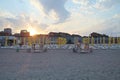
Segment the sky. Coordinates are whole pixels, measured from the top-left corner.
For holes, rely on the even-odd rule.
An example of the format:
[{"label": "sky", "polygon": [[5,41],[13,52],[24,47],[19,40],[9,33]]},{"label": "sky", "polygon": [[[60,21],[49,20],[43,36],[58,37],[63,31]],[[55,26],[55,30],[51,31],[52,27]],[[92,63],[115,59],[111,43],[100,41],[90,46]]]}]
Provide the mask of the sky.
[{"label": "sky", "polygon": [[26,30],[30,31],[31,34],[46,34],[50,32],[64,32],[72,34],[78,34],[82,36],[87,36],[91,33],[93,32],[97,32],[102,34],[106,34],[110,36],[120,36],[120,0],[0,0],[0,31],[4,30],[4,28],[12,28],[12,32],[15,33],[19,33],[21,29],[22,30],[26,29]]}]

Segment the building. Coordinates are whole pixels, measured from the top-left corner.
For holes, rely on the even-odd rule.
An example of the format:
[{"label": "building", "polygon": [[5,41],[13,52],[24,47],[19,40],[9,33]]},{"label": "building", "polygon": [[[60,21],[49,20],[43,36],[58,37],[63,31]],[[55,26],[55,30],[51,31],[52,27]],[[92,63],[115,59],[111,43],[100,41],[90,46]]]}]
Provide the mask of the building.
[{"label": "building", "polygon": [[71,35],[67,33],[61,32],[56,33],[58,32],[51,32],[48,34],[50,38],[52,43],[54,44],[58,43],[57,42],[58,37],[66,38],[67,42],[67,44],[72,44],[76,42],[77,41],[83,40],[81,39],[83,38],[79,35],[74,35],[76,34]]},{"label": "building", "polygon": [[109,36],[104,34],[101,34],[94,32],[90,34],[91,39],[93,37],[94,38],[94,42],[95,44],[100,43],[98,44],[104,43],[108,43],[109,41]]},{"label": "building", "polygon": [[[22,45],[23,45],[27,44],[28,40],[28,39],[30,36],[30,32],[29,32],[26,30],[21,30],[20,33],[20,35],[18,39],[18,43]],[[17,34],[16,33],[16,35],[17,35]]]},{"label": "building", "polygon": [[59,33],[54,32],[50,32],[48,35],[50,40],[50,43],[53,44],[57,44],[57,40],[59,36],[60,37]]},{"label": "building", "polygon": [[48,35],[46,34],[39,34],[34,36],[31,38],[35,41],[32,41],[39,44],[47,44],[51,42],[48,40],[50,40]]},{"label": "building", "polygon": [[76,34],[72,34],[72,42],[74,43],[78,42],[82,42],[82,37],[81,36]]},{"label": "building", "polygon": [[96,33],[97,32],[92,32],[90,35],[90,36],[95,38],[96,37],[110,37],[108,35]]},{"label": "building", "polygon": [[30,36],[30,32],[29,32],[26,30],[21,30],[20,35],[22,37],[29,37]]},{"label": "building", "polygon": [[9,33],[4,33],[6,32],[2,31],[0,32],[0,36],[9,36]]},{"label": "building", "polygon": [[12,46],[16,44],[16,37],[14,36],[0,36],[0,42],[1,46]]},{"label": "building", "polygon": [[4,28],[4,31],[1,31],[0,34],[0,42],[1,46],[11,46],[15,44],[16,44],[16,40],[15,36],[12,36],[12,29],[10,28]]},{"label": "building", "polygon": [[0,31],[0,36],[12,36],[12,29],[10,28],[4,28],[4,31]]},{"label": "building", "polygon": [[8,34],[6,35],[8,36],[12,35],[12,29],[10,28],[4,28],[4,33]]}]

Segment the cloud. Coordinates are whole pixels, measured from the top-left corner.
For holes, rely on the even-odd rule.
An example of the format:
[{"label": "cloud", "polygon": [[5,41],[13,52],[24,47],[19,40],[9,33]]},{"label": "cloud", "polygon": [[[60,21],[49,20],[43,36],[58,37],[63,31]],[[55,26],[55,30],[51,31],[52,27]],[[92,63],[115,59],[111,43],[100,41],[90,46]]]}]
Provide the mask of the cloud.
[{"label": "cloud", "polygon": [[[7,17],[3,16],[5,17],[0,17],[0,28],[2,29],[7,27],[12,28],[14,33],[19,32],[21,31],[19,30],[25,30],[23,29],[29,30],[27,29],[33,28],[37,31],[35,32],[43,33],[45,28],[46,27],[48,26],[43,25],[45,26],[41,25],[41,22],[38,21],[33,19],[31,16],[23,14],[20,15],[13,17],[15,18],[11,17]],[[44,30],[43,28],[44,27]]]},{"label": "cloud", "polygon": [[0,17],[10,17],[14,18],[16,16],[7,11],[0,9]]},{"label": "cloud", "polygon": [[110,18],[112,19],[108,20],[101,24],[102,30],[102,32],[106,33],[113,36],[120,36],[120,18]]},{"label": "cloud", "polygon": [[90,27],[91,28],[88,28],[90,33],[90,31],[93,32],[93,31],[96,32],[103,33],[108,35],[111,36],[120,36],[120,16],[119,18],[120,14],[117,14],[113,16],[113,17],[102,22]]},{"label": "cloud", "polygon": [[120,14],[116,14],[112,17],[115,18],[120,18]]},{"label": "cloud", "polygon": [[[119,2],[120,0],[35,0],[30,0],[30,5],[29,3],[31,9],[29,10],[32,11],[28,14],[23,12],[22,14],[18,12],[16,15],[12,14],[11,13],[6,11],[0,10],[0,28],[3,28],[8,27],[12,28],[14,32],[19,32],[19,30],[24,29],[30,29],[34,28],[38,33],[47,33],[52,31],[67,32],[72,34],[73,33],[79,34],[82,35],[88,35],[92,32],[97,32],[111,34],[118,34],[120,31],[119,32],[120,18],[120,14],[117,14],[115,13],[119,11],[113,12],[115,11],[111,12],[109,10],[106,14],[99,12],[104,10],[111,9],[111,11],[112,11],[114,6],[119,4],[120,2]],[[107,14],[107,13],[111,13],[107,16],[103,16]],[[24,1],[22,0],[18,0],[22,3]],[[114,14],[115,14],[113,17],[110,16]],[[71,9],[75,8],[74,9],[74,10]],[[67,1],[67,5],[66,2],[66,1]],[[28,7],[27,9],[29,9]],[[112,12],[113,14],[111,14]],[[112,3],[114,4],[111,4]]]},{"label": "cloud", "polygon": [[116,5],[120,5],[120,0],[72,0],[74,3],[79,4],[81,9],[91,10],[92,9],[96,9],[102,11],[110,10],[110,9],[115,7]]},{"label": "cloud", "polygon": [[91,0],[73,0],[74,3],[79,4],[82,6],[86,6],[90,5]]},{"label": "cloud", "polygon": [[120,4],[120,0],[100,0],[93,6],[97,9],[102,10],[104,10],[102,11],[107,10],[114,7],[116,5]]},{"label": "cloud", "polygon": [[42,30],[43,29],[47,29],[45,28],[49,27],[49,25],[42,23],[40,24],[39,24]]},{"label": "cloud", "polygon": [[68,21],[67,21],[63,23],[55,24],[51,25],[45,29],[47,30],[45,31],[55,31],[62,32],[60,31],[65,32],[67,32],[72,34],[77,33],[75,34],[85,35],[89,35],[87,34],[91,33],[92,29],[91,26],[95,25],[101,22],[103,20],[99,19],[93,18],[89,16],[84,15],[79,13],[75,13],[71,15]]},{"label": "cloud", "polygon": [[62,23],[54,25],[50,25],[50,26],[46,28],[46,31],[56,31],[61,32],[59,31],[67,32],[72,34],[77,33],[75,34],[80,34],[82,36],[86,36],[84,35],[88,36],[90,33],[95,32],[96,32],[109,35],[112,36],[120,36],[120,28],[119,30],[120,26],[120,14],[116,14],[112,17],[106,20],[105,20],[101,18],[95,18],[88,16],[87,16],[80,14],[74,14],[70,17],[69,21],[67,21],[64,23]]},{"label": "cloud", "polygon": [[[69,16],[70,14],[65,8],[64,6],[67,0],[31,0],[31,3],[40,10],[41,13],[46,15],[51,18],[52,21],[52,17],[54,21],[55,19],[58,23],[61,22],[65,21]],[[53,17],[54,15],[54,19]]]},{"label": "cloud", "polygon": [[81,13],[85,15],[90,15],[94,14],[94,8],[93,4],[94,6],[96,2],[92,0],[72,0],[72,1],[76,7],[72,10],[76,10],[76,12]]}]

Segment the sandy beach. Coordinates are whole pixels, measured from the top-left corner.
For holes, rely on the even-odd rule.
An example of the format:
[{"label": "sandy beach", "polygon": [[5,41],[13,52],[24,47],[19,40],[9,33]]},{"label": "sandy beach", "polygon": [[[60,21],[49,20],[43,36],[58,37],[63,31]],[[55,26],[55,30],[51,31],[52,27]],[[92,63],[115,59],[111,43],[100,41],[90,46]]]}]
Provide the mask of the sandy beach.
[{"label": "sandy beach", "polygon": [[82,54],[78,53],[73,53],[72,50],[48,50],[47,52],[43,53],[27,53],[27,52],[23,50],[18,52],[17,53],[15,49],[0,49],[0,80],[120,80],[120,49],[112,50],[94,50],[93,53]]}]

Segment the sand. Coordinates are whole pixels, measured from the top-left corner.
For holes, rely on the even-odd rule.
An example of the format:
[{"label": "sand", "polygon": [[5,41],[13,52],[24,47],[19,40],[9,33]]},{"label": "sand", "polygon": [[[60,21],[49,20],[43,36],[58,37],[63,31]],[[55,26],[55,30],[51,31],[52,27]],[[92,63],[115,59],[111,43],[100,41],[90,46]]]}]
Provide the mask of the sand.
[{"label": "sand", "polygon": [[73,53],[72,50],[49,50],[45,53],[27,53],[26,51],[22,50],[20,52],[16,52],[16,50],[14,49],[0,49],[0,80],[120,80],[120,49],[112,50],[94,50],[93,53],[82,54],[78,53]]}]

